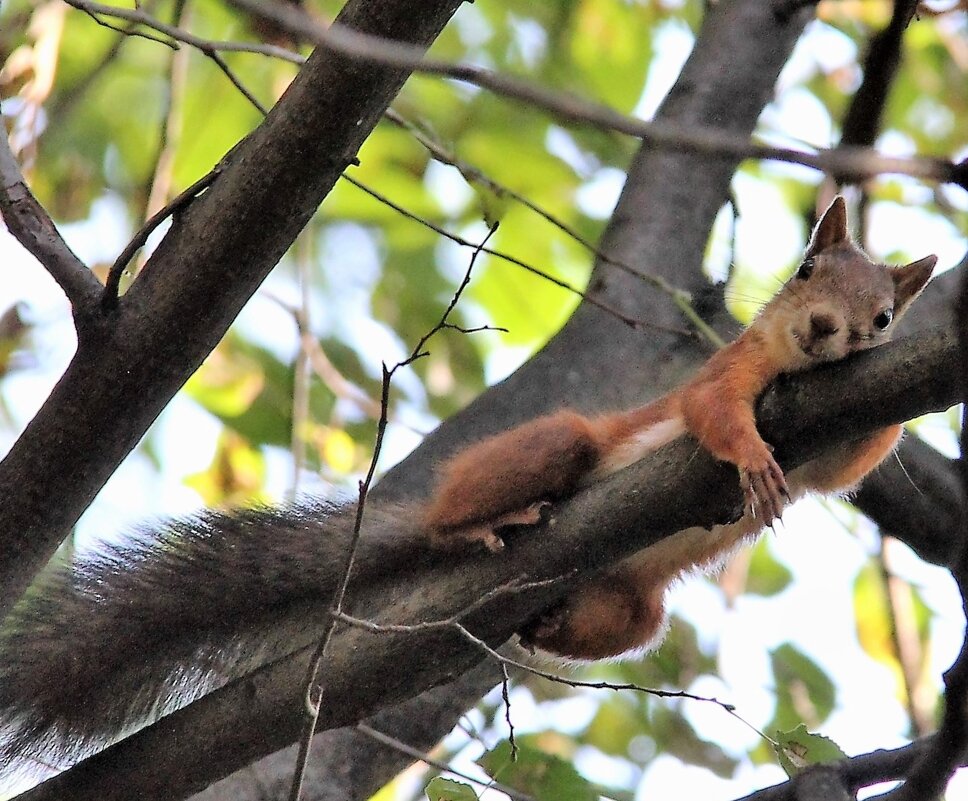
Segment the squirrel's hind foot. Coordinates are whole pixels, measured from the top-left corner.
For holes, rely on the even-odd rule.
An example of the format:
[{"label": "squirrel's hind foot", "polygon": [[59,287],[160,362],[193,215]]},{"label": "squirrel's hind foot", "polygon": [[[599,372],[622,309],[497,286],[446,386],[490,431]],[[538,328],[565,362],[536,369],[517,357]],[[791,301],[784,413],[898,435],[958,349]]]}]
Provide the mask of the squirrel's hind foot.
[{"label": "squirrel's hind foot", "polygon": [[481,544],[490,552],[499,554],[506,546],[500,532],[504,529],[520,526],[533,526],[546,523],[550,517],[551,502],[542,499],[523,508],[507,512],[492,519],[475,524],[452,528],[445,531],[432,532],[434,542],[450,550],[469,544],[473,545]]}]

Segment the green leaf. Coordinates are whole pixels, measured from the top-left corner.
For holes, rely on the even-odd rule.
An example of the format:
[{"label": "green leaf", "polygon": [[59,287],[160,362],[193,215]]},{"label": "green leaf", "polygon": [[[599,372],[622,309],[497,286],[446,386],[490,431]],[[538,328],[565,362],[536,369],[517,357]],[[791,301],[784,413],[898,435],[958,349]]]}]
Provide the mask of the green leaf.
[{"label": "green leaf", "polygon": [[439,777],[434,777],[427,786],[425,791],[429,801],[478,801],[479,796],[470,785]]},{"label": "green leaf", "polygon": [[789,777],[793,777],[805,768],[813,765],[834,763],[847,758],[846,753],[831,739],[822,735],[811,733],[801,724],[794,729],[786,732],[777,732],[775,749],[780,764]]}]

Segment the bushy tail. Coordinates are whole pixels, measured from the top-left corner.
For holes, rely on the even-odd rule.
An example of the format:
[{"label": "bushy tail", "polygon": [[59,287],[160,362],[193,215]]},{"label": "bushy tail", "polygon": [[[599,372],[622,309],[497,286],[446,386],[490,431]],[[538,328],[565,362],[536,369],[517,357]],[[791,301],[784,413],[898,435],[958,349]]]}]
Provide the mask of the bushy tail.
[{"label": "bushy tail", "polygon": [[[258,658],[259,638],[285,618],[285,608],[304,600],[331,600],[352,532],[352,514],[321,502],[280,509],[266,509],[224,514],[208,512],[193,518],[172,521],[151,532],[137,532],[129,543],[109,547],[86,561],[51,569],[36,582],[0,627],[0,765],[22,765],[34,759],[73,761],[109,741],[132,724],[160,716],[237,675]],[[407,517],[398,510],[374,510],[367,517],[367,529],[400,529]],[[387,570],[393,560],[360,558],[361,570]]]}]

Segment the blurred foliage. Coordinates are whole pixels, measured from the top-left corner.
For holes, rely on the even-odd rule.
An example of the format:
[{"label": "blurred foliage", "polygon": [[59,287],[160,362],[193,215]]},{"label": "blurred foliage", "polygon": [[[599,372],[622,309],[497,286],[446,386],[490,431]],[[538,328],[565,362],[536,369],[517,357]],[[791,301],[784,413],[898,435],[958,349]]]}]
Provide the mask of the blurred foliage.
[{"label": "blurred foliage", "polygon": [[553,753],[556,738],[552,735],[522,738],[515,745],[513,751],[510,742],[504,741],[481,757],[478,762],[493,779],[516,789],[539,801],[596,801],[599,794],[575,769],[567,759]]},{"label": "blurred foliage", "polygon": [[[625,169],[636,143],[589,127],[565,127],[538,110],[456,82],[415,75],[392,105],[406,125],[384,120],[363,146],[350,176],[407,214],[346,181],[340,183],[252,306],[188,385],[184,394],[218,424],[210,466],[184,479],[208,505],[267,500],[277,454],[291,449],[303,470],[350,486],[369,464],[379,410],[381,362],[393,366],[438,322],[470,264],[471,251],[436,232],[435,227],[476,244],[496,219],[501,225],[488,245],[579,289],[586,283],[592,259],[586,248],[500,188],[519,193],[591,242],[597,242],[620,188],[608,179]],[[155,185],[168,199],[207,172],[262,117],[209,58],[183,45],[184,71],[171,70],[176,51],[154,40],[124,36],[55,1],[7,0],[0,11],[0,95],[8,128],[35,192],[59,223],[93,224],[99,204],[110,200],[112,236],[124,242],[142,224]],[[624,113],[650,113],[670,78],[670,52],[696,34],[705,10],[702,0],[481,0],[465,4],[432,48],[435,57],[481,64],[611,105]],[[626,798],[657,754],[674,756],[726,779],[742,766],[776,760],[769,743],[713,742],[701,729],[709,702],[585,690],[535,680],[526,685],[539,719],[577,702],[584,711],[568,723],[518,735],[516,761],[512,760],[500,704],[492,704],[480,727],[496,745],[477,761],[487,774],[538,799]],[[412,442],[537,350],[564,323],[579,297],[497,257],[481,257],[451,322],[464,327],[497,326],[507,332],[443,330],[429,345],[429,354],[401,372],[390,396],[390,430]],[[890,19],[888,2],[822,2],[810,34],[761,123],[762,136],[831,145],[859,78],[866,41]],[[889,98],[882,137],[892,150],[963,158],[968,118],[966,13],[956,10],[920,18],[905,35],[906,56]],[[731,298],[746,318],[791,269],[812,221],[819,179],[805,170],[769,163],[745,163],[735,181],[741,220],[744,197],[766,195],[797,233],[787,255],[773,255],[767,276],[743,255],[741,230],[724,236]],[[796,732],[781,741],[781,762],[814,747],[813,735],[844,702],[835,679],[790,636],[768,655],[766,686],[774,704],[753,723],[769,735],[779,730]],[[717,681],[719,635],[693,619],[676,618],[661,649],[646,658],[588,668],[591,678],[683,691]],[[900,703],[910,703],[896,653],[896,619],[879,567],[870,563],[858,572],[854,594],[857,640],[871,661],[887,666],[897,678]],[[266,41],[308,54],[307,48],[218,0],[189,0],[179,19],[197,35],[217,40]],[[17,306],[0,316],[0,410],[10,419],[5,400],[15,374],[44,361],[46,347],[29,314]],[[866,186],[874,205],[942,208],[964,231],[968,215],[946,192],[887,176]],[[295,65],[256,54],[225,53],[225,62],[262,104],[270,106],[296,73]],[[763,542],[751,555],[743,589],[769,603],[787,594],[797,577]],[[910,619],[923,654],[930,650],[933,610],[912,590]],[[629,787],[596,785],[582,774],[596,760],[627,769]],[[430,799],[476,799],[477,791],[462,783],[436,778],[426,790]],[[789,101],[808,109],[823,139],[776,110]],[[181,7],[168,0],[145,0],[139,7],[168,23]],[[305,9],[326,21],[338,13],[340,2],[306,0]],[[161,470],[160,452],[150,436],[141,448]]]}]

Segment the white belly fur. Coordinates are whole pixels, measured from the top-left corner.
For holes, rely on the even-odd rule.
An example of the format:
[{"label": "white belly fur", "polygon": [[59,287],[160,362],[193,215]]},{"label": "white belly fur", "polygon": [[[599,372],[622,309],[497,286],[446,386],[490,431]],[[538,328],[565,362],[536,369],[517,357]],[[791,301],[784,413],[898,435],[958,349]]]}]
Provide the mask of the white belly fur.
[{"label": "white belly fur", "polygon": [[635,433],[619,444],[596,468],[590,477],[594,481],[618,471],[636,462],[682,435],[686,432],[685,423],[682,417],[675,417],[664,420]]}]

